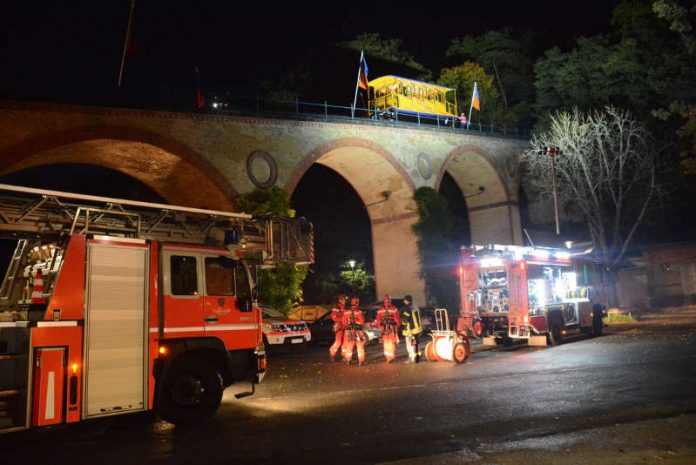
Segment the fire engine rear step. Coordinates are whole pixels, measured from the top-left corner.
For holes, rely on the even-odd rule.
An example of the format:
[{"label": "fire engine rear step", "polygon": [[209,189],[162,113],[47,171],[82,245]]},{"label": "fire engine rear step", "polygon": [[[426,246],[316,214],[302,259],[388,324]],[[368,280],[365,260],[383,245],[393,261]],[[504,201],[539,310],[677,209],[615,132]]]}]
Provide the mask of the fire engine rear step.
[{"label": "fire engine rear step", "polygon": [[255,384],[252,380],[251,385],[251,391],[242,392],[242,393],[235,394],[235,398],[239,399],[253,395],[255,392]]},{"label": "fire engine rear step", "polygon": [[548,345],[546,335],[536,335],[534,336],[530,336],[528,340],[528,345],[531,346],[537,346],[544,347]]}]

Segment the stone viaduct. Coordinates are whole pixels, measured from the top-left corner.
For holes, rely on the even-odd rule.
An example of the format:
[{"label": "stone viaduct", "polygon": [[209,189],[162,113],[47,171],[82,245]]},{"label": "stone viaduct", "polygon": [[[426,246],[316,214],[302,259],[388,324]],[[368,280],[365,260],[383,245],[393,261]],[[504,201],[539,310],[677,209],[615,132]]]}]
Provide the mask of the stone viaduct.
[{"label": "stone viaduct", "polygon": [[304,121],[249,117],[30,103],[0,102],[0,176],[31,167],[63,163],[93,164],[122,172],[146,184],[170,203],[212,209],[232,209],[235,196],[259,187],[280,186],[291,195],[306,171],[316,162],[329,167],[349,182],[365,204],[371,222],[374,263],[378,295],[388,292],[397,295],[412,293],[417,303],[424,303],[424,289],[419,274],[416,240],[410,228],[417,218],[412,198],[415,189],[424,185],[438,189],[445,171],[452,176],[466,199],[473,243],[522,243],[518,201],[519,182],[517,157],[529,144],[525,141],[408,125],[398,127],[374,124],[370,121]]}]

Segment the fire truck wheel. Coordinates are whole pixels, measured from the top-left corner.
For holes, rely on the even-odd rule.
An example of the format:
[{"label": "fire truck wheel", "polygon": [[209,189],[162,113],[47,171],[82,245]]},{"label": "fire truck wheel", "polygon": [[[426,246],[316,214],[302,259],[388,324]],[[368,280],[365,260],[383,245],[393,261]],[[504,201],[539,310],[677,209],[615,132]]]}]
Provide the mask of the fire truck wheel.
[{"label": "fire truck wheel", "polygon": [[180,359],[174,361],[162,383],[158,398],[157,412],[164,420],[176,424],[182,424],[198,422],[212,415],[219,407],[222,397],[223,389],[221,377],[216,367],[209,361],[200,357],[184,356]]},{"label": "fire truck wheel", "polygon": [[592,334],[594,336],[601,336],[603,331],[603,319],[602,321],[603,314],[603,310],[600,304],[594,304],[593,310],[592,317],[593,315]]},{"label": "fire truck wheel", "polygon": [[427,360],[432,362],[437,361],[437,357],[434,351],[434,345],[432,341],[431,341],[426,344],[425,351],[425,355]]},{"label": "fire truck wheel", "polygon": [[481,320],[477,319],[476,319],[473,324],[472,329],[473,335],[477,338],[481,338],[483,334],[483,326]]},{"label": "fire truck wheel", "polygon": [[464,343],[459,342],[454,344],[453,351],[453,360],[458,364],[465,362],[468,356],[468,354]]},{"label": "fire truck wheel", "polygon": [[560,325],[558,323],[554,323],[550,328],[548,334],[548,341],[550,345],[555,346],[561,343],[562,336],[561,329]]}]

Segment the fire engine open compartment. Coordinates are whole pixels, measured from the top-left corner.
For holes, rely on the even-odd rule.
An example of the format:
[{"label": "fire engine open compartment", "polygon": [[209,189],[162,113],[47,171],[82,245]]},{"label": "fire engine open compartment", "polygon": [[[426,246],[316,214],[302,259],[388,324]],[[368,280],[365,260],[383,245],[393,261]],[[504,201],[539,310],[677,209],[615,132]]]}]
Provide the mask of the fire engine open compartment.
[{"label": "fire engine open compartment", "polygon": [[30,383],[30,361],[29,357],[30,343],[30,329],[27,322],[18,321],[16,322],[0,321],[0,432],[26,428],[29,424],[29,413],[28,404],[30,397],[28,391]]},{"label": "fire engine open compartment", "polygon": [[483,338],[486,345],[498,339],[507,342],[515,340],[525,340],[531,345],[557,344],[564,336],[581,333],[601,333],[601,306],[598,302],[601,297],[603,288],[597,265],[587,253],[571,254],[568,250],[507,245],[466,246],[461,248],[461,263],[459,268],[461,305],[457,328]]}]

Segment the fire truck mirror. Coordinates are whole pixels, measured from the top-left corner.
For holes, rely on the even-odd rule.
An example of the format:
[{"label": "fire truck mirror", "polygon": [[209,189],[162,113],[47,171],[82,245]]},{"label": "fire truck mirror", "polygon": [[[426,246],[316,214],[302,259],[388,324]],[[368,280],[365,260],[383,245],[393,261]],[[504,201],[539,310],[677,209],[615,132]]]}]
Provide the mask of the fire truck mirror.
[{"label": "fire truck mirror", "polygon": [[250,298],[243,298],[239,304],[239,308],[241,312],[251,312],[252,310],[252,303]]}]

